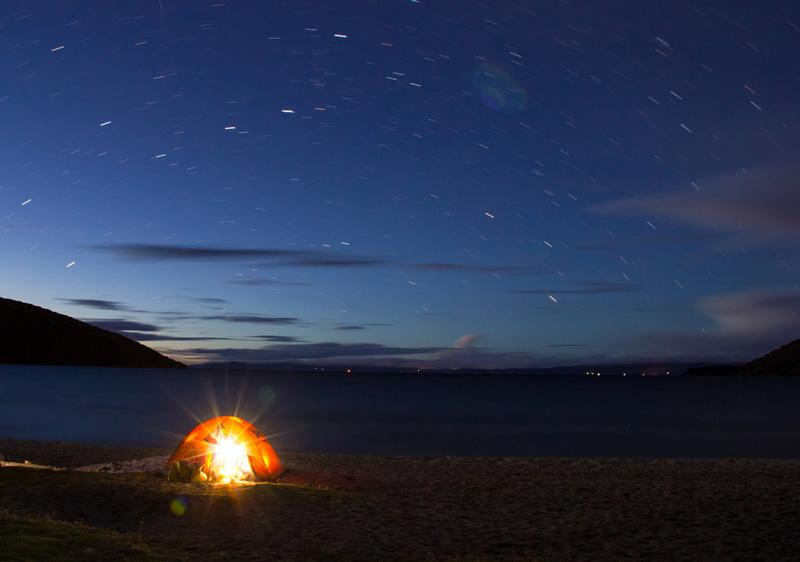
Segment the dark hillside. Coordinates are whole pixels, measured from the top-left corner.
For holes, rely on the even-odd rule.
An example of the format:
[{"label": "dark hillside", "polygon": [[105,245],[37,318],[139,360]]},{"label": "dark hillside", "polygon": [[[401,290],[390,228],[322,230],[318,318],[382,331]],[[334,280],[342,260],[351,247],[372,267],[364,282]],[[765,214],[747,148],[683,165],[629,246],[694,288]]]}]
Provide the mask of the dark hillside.
[{"label": "dark hillside", "polygon": [[800,375],[800,338],[770,352],[763,356],[748,363],[744,364],[727,366],[723,365],[715,365],[693,368],[689,368],[688,375]]},{"label": "dark hillside", "polygon": [[0,364],[35,364],[157,368],[181,368],[185,366],[141,344],[123,336],[37,306],[15,300],[0,298]]}]

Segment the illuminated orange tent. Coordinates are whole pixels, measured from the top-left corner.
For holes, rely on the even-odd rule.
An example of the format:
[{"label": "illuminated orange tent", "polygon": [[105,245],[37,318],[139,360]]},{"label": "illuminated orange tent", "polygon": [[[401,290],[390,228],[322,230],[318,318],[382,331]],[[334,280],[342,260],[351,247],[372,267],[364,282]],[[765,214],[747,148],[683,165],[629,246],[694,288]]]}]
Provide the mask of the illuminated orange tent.
[{"label": "illuminated orange tent", "polygon": [[232,416],[219,416],[200,423],[186,437],[168,460],[169,480],[198,481],[217,481],[226,482],[242,480],[273,481],[285,470],[274,450],[265,437],[250,423],[238,417]]}]

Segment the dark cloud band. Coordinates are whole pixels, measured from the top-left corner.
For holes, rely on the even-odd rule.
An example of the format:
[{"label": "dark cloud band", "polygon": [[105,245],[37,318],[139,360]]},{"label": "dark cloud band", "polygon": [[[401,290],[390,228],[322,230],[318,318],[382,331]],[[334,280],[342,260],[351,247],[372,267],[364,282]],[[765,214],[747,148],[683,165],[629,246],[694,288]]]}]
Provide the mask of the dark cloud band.
[{"label": "dark cloud band", "polygon": [[628,283],[600,282],[589,282],[587,283],[580,283],[576,288],[546,289],[526,289],[510,291],[514,294],[558,295],[596,295],[622,293],[629,293],[639,291],[639,286]]}]

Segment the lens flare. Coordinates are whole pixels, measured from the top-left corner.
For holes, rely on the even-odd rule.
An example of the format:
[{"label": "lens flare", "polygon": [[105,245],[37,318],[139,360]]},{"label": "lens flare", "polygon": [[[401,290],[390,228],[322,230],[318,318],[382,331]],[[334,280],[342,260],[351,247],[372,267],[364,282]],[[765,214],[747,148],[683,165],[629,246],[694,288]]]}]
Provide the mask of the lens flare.
[{"label": "lens flare", "polygon": [[495,65],[485,63],[476,67],[473,76],[474,87],[484,105],[498,113],[508,114],[525,109],[527,98],[527,91],[509,74]]},{"label": "lens flare", "polygon": [[273,404],[276,398],[276,394],[273,388],[268,385],[261,386],[258,391],[258,396],[263,407],[263,411],[268,410]]},{"label": "lens flare", "polygon": [[173,514],[177,516],[182,516],[186,513],[187,509],[187,503],[186,499],[182,497],[174,498],[170,503],[170,509]]}]

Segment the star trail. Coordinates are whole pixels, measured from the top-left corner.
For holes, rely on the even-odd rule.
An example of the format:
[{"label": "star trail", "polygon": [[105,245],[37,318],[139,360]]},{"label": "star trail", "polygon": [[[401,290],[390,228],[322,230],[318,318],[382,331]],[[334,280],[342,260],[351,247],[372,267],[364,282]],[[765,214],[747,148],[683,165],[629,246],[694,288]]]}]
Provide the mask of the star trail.
[{"label": "star trail", "polygon": [[0,119],[0,247],[2,296],[32,302],[128,335],[187,362],[242,360],[492,368],[627,360],[744,358],[768,350],[800,330],[800,166],[796,159],[800,145],[800,10],[793,2],[466,2],[404,1],[276,2],[5,2],[0,9]]}]

